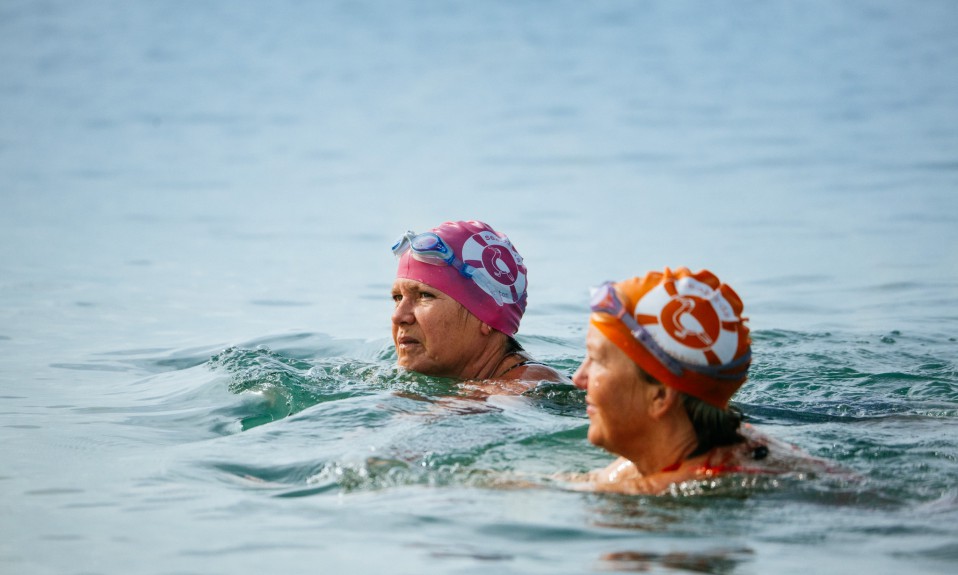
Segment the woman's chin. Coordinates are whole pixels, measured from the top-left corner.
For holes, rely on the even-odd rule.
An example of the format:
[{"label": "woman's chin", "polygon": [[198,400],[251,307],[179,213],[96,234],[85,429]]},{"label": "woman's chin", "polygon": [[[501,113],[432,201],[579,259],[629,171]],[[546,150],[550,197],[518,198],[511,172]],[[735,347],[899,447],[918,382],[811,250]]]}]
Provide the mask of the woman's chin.
[{"label": "woman's chin", "polygon": [[436,376],[435,369],[426,362],[419,361],[414,357],[401,357],[397,360],[397,364],[400,368],[430,376]]},{"label": "woman's chin", "polygon": [[412,371],[419,371],[415,369],[415,363],[406,358],[398,358],[397,361],[397,366],[404,369]]},{"label": "woman's chin", "polygon": [[587,437],[589,442],[594,445],[598,447],[603,447],[603,440],[600,434],[593,432],[591,427]]}]

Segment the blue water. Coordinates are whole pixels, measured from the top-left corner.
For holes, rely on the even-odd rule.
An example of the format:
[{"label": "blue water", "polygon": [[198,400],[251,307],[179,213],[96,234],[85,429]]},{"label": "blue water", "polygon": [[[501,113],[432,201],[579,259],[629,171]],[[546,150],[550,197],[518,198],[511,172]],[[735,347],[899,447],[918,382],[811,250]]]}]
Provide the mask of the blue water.
[{"label": "blue water", "polygon": [[[424,2],[86,2],[2,0],[0,15],[0,573],[575,573],[619,571],[737,573],[873,572],[950,573],[958,556],[958,50],[954,2]],[[539,358],[570,374],[582,357],[587,286],[673,265],[712,269],[743,296],[754,335],[754,375],[736,398],[756,426],[850,471],[837,477],[730,478],[659,497],[620,497],[569,492],[552,474],[596,468],[611,458],[587,443],[583,397],[566,386],[545,386],[526,395],[477,401],[452,382],[397,371],[389,339],[389,291],[395,264],[387,248],[400,232],[463,218],[482,218],[510,235],[530,269],[530,301],[519,339]]]}]

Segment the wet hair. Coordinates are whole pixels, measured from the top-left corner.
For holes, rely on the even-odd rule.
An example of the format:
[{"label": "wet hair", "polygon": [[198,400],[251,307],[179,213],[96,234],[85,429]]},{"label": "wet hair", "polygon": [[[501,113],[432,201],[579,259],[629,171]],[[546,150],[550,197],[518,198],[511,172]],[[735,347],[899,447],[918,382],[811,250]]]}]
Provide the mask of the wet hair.
[{"label": "wet hair", "polygon": [[689,457],[693,457],[707,452],[716,447],[738,444],[746,440],[739,432],[744,416],[741,410],[733,405],[725,409],[718,408],[695,397],[682,393],[682,397],[685,410],[694,428],[698,442],[697,447]]},{"label": "wet hair", "polygon": [[520,343],[513,337],[509,336],[507,340],[506,347],[506,353],[516,353],[524,351],[524,349]]},{"label": "wet hair", "polygon": [[[715,447],[738,444],[746,440],[739,432],[745,414],[738,408],[732,405],[723,410],[698,398],[679,391],[683,406],[696,434],[697,442],[697,448],[687,457],[693,457],[706,453]],[[664,385],[635,364],[641,378],[655,385]]]}]

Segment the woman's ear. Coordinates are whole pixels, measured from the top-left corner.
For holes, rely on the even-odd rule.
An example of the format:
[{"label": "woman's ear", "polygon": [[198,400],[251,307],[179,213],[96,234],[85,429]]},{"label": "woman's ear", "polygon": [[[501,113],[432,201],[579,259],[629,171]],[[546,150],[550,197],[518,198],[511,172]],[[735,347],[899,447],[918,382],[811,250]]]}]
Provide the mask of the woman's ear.
[{"label": "woman's ear", "polygon": [[651,386],[649,401],[648,403],[650,415],[656,419],[661,419],[678,403],[681,396],[679,392],[672,388],[663,384],[656,383]]}]

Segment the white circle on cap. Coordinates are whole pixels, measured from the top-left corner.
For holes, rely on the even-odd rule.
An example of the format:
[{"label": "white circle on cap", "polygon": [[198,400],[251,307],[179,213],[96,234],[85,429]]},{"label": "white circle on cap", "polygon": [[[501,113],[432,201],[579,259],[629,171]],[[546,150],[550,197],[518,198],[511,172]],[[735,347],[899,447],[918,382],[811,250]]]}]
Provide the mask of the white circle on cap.
[{"label": "white circle on cap", "polygon": [[648,330],[659,345],[677,360],[694,365],[722,365],[732,361],[738,348],[740,320],[735,314],[732,306],[719,291],[704,283],[690,277],[668,278],[650,290],[637,302],[634,312],[636,320]]},{"label": "white circle on cap", "polygon": [[503,301],[510,304],[518,303],[526,289],[526,274],[522,259],[509,240],[489,231],[483,231],[473,235],[465,241],[462,250],[462,260],[477,269],[476,273],[485,275],[492,282],[480,282],[476,284],[492,297],[486,284],[496,287]]}]

